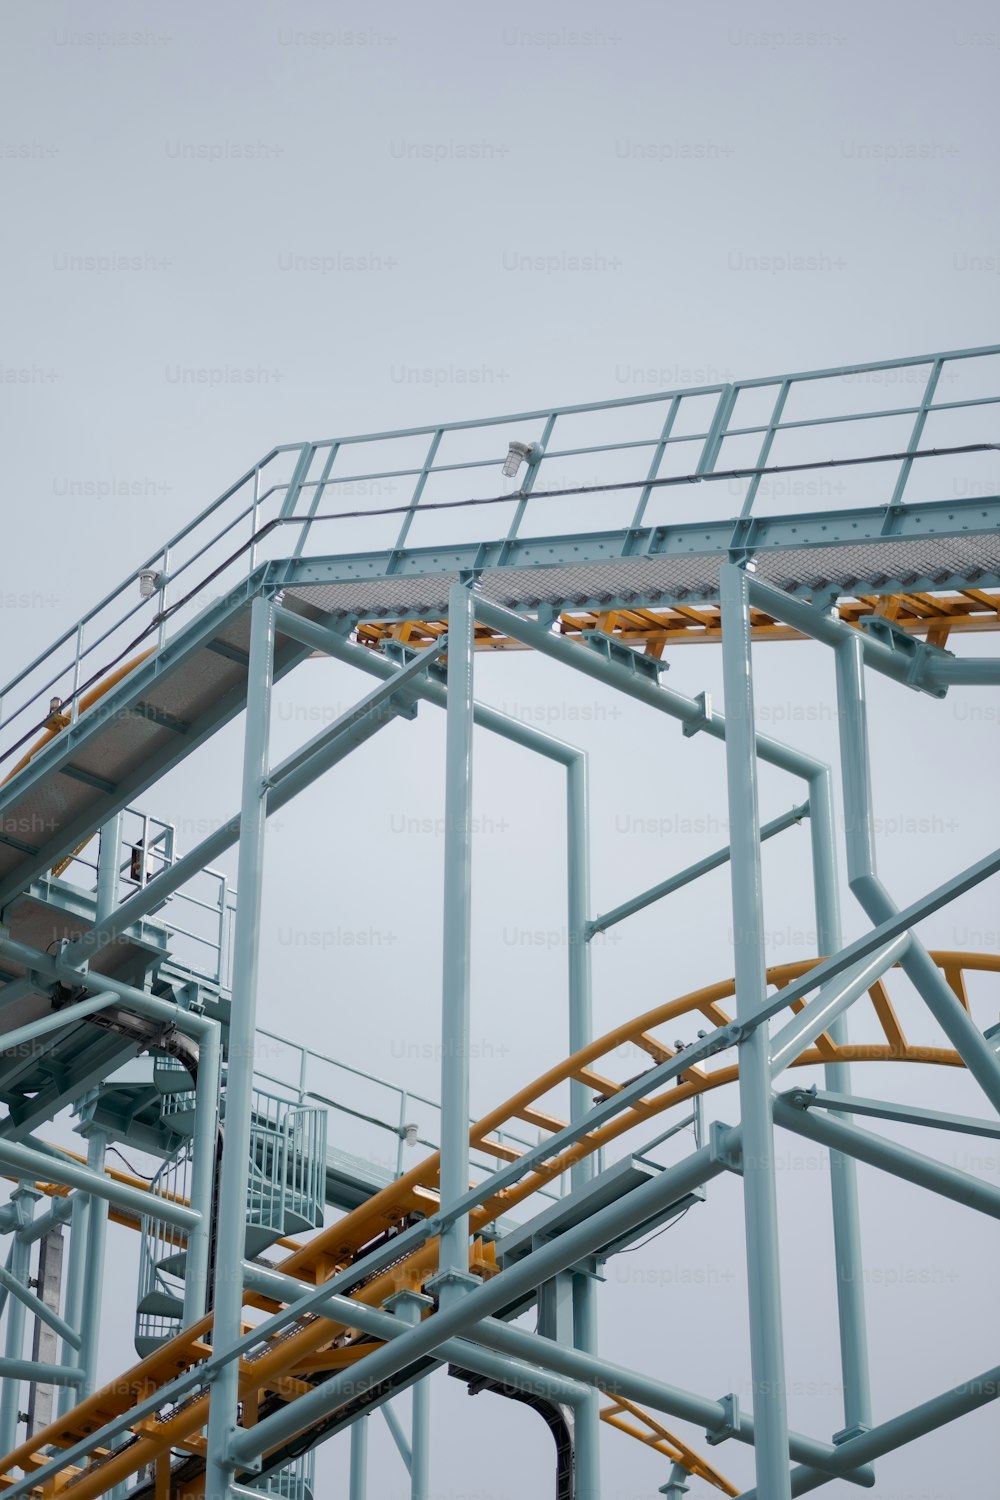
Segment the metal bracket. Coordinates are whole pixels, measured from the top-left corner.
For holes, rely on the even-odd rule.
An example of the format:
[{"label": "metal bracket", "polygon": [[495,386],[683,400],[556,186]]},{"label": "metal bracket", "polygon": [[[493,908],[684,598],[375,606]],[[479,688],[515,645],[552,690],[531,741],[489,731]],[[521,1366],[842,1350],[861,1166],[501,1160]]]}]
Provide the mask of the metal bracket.
[{"label": "metal bracket", "polygon": [[699,704],[701,710],[700,717],[682,724],[682,736],[689,738],[706,729],[713,721],[713,712],[710,692],[704,691],[695,696],[695,702]]},{"label": "metal bracket", "polygon": [[728,1170],[741,1176],[743,1169],[742,1146],[733,1143],[733,1128],[718,1121],[710,1122],[708,1143],[712,1160],[721,1164]]},{"label": "metal bracket", "polygon": [[817,1086],[813,1084],[810,1088],[796,1087],[784,1093],[779,1096],[783,1101],[801,1110],[807,1110],[815,1100],[818,1092]]},{"label": "metal bracket", "polygon": [[739,565],[747,566],[753,557],[755,549],[754,544],[756,533],[758,529],[758,520],[754,516],[736,518],[727,551],[730,561]]},{"label": "metal bracket", "polygon": [[948,687],[932,681],[928,678],[927,667],[932,661],[954,660],[954,653],[932,645],[905,632],[885,616],[869,615],[860,618],[857,623],[861,630],[908,661],[907,686],[942,700],[947,695]]},{"label": "metal bracket", "polygon": [[724,1409],[724,1415],[720,1424],[715,1428],[706,1431],[705,1436],[707,1442],[712,1446],[716,1446],[734,1437],[739,1430],[740,1422],[739,1402],[738,1397],[734,1392],[719,1398],[720,1402]]},{"label": "metal bracket", "polygon": [[626,667],[636,678],[644,678],[658,684],[660,674],[669,669],[669,663],[661,659],[649,656],[619,642],[602,630],[585,630],[580,633],[583,643],[610,662]]},{"label": "metal bracket", "polygon": [[471,1273],[452,1268],[448,1268],[440,1271],[424,1283],[425,1290],[434,1296],[439,1297],[442,1289],[451,1287],[460,1288],[467,1293],[482,1285],[480,1278]]}]

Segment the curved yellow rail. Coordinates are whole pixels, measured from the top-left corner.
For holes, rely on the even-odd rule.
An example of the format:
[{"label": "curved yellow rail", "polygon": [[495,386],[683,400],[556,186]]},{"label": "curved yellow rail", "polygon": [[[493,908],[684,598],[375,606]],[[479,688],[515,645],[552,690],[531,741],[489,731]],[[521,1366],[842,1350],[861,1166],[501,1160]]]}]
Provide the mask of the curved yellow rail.
[{"label": "curved yellow rail", "polygon": [[[730,1023],[734,984],[731,978],[650,1010],[606,1034],[534,1081],[473,1126],[469,1141],[503,1161],[516,1161],[519,1151],[496,1137],[505,1126],[528,1123],[553,1137],[565,1124],[547,1109],[548,1096],[572,1079],[586,1084],[600,1098],[612,1097],[624,1084],[609,1075],[630,1045],[644,1051],[654,1065],[675,1056],[677,1048],[655,1033],[686,1018],[703,1019],[716,1027]],[[68,1448],[205,1357],[211,1350],[211,1314],[0,1460],[0,1491],[13,1485],[12,1469],[31,1471],[47,1461],[42,1450]],[[307,1376],[360,1361],[380,1344],[341,1323],[310,1315],[266,1342],[239,1366],[245,1424],[253,1421],[261,1402],[271,1394],[290,1402],[311,1389]],[[355,1262],[364,1277],[364,1248],[392,1227],[402,1227],[412,1213],[432,1214],[438,1206],[439,1154],[435,1154],[286,1258],[279,1269],[315,1285]],[[713,1068],[697,1065],[624,1108],[617,1117],[525,1172],[521,1179],[494,1195],[469,1216],[473,1234],[603,1145],[671,1108],[737,1078],[738,1066],[723,1063]],[[169,1465],[171,1450],[202,1454],[209,1398],[203,1393],[184,1402],[167,1420],[137,1420],[131,1429],[135,1442],[113,1454],[95,1452],[86,1468],[65,1467],[51,1493],[71,1493],[75,1500],[94,1500],[147,1464]],[[885,1042],[839,1046],[825,1033],[793,1060],[792,1066],[809,1066],[832,1061],[924,1063],[963,1066],[954,1050],[909,1041],[888,995],[888,975],[870,987],[869,999]],[[602,1409],[602,1419],[677,1461],[724,1493],[737,1492],[703,1459],[642,1409],[617,1399]],[[438,1243],[435,1238],[353,1291],[357,1301],[375,1307],[406,1286],[419,1290],[437,1269]],[[937,951],[932,956],[962,1004],[968,1008],[966,978],[971,973],[1000,973],[1000,956]],[[470,1258],[471,1270],[485,1278],[497,1272],[493,1245],[476,1238]],[[810,970],[820,959],[773,967],[767,980],[779,990]],[[201,1492],[198,1479],[168,1492],[178,1500],[192,1500]],[[248,1294],[246,1307],[273,1310],[277,1304]]]}]

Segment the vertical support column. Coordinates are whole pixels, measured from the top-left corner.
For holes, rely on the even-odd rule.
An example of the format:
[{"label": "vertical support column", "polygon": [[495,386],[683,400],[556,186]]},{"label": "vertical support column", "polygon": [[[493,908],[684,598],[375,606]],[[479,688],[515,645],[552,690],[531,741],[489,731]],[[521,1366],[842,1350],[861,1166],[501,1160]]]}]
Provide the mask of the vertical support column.
[{"label": "vertical support column", "polygon": [[208,1303],[208,1284],[216,1145],[218,1130],[220,1061],[220,1027],[212,1021],[199,1036],[199,1054],[195,1096],[195,1130],[192,1154],[191,1206],[201,1214],[200,1222],[187,1233],[187,1257],[185,1275],[183,1320],[186,1325],[198,1321],[206,1310]]},{"label": "vertical support column", "polygon": [[[40,1239],[38,1259],[38,1295],[47,1308],[58,1314],[61,1299],[64,1238],[62,1225],[58,1224]],[[55,1387],[33,1381],[29,1387],[27,1436],[32,1436],[49,1424],[53,1416]],[[55,1365],[58,1361],[58,1336],[52,1328],[36,1316],[34,1326],[32,1344],[32,1361]]]},{"label": "vertical support column", "polygon": [[[79,1352],[63,1341],[61,1353],[63,1364],[86,1369],[86,1382],[78,1388],[64,1386],[59,1393],[58,1408],[62,1416],[95,1387],[95,1364],[100,1332],[100,1310],[108,1213],[108,1202],[84,1193],[76,1193],[73,1200],[66,1276],[65,1317],[70,1326],[80,1330],[82,1342]],[[119,811],[100,830],[95,899],[95,928],[112,915],[119,902],[119,866],[122,832],[122,815]],[[104,1172],[107,1138],[100,1130],[85,1130],[88,1141],[88,1165],[100,1173]]]},{"label": "vertical support column", "polygon": [[[739,1046],[739,1085],[743,1134],[744,1190],[757,1488],[769,1500],[791,1500],[776,1193],[767,1026],[757,1026]],[[748,582],[745,570],[733,563],[723,563],[720,574],[728,797],[737,1022],[751,1021],[764,1006],[767,994],[763,937],[763,911]]]},{"label": "vertical support column", "polygon": [[[446,1210],[469,1189],[469,1038],[470,1016],[473,673],[475,606],[471,586],[458,582],[450,589],[447,646],[447,700],[443,955],[441,1111],[441,1207]],[[469,1222],[465,1213],[446,1227],[441,1236],[439,1261],[442,1301],[452,1294],[459,1279],[468,1275]]]},{"label": "vertical support column", "polygon": [[350,1429],[350,1457],[349,1500],[367,1500],[367,1460],[369,1415],[362,1415],[355,1420]]},{"label": "vertical support column", "polygon": [[[831,1185],[844,1415],[844,1439],[871,1428],[871,1395],[856,1162],[854,1158],[830,1151]],[[810,779],[810,822],[818,950],[824,957],[836,953],[843,946],[838,891],[831,778],[828,769]],[[826,1089],[845,1094],[852,1093],[851,1065],[842,1062],[825,1064],[824,1079]],[[849,1041],[847,1016],[837,1017],[828,1028],[832,1039],[839,1047]]]},{"label": "vertical support column", "polygon": [[101,827],[97,871],[97,885],[95,903],[95,927],[100,925],[117,908],[119,892],[119,864],[122,834],[122,815],[120,811]]},{"label": "vertical support column", "polygon": [[426,1377],[416,1382],[412,1389],[411,1451],[411,1500],[429,1500],[430,1492],[430,1384]]},{"label": "vertical support column", "polygon": [[[587,929],[590,905],[589,821],[588,765],[583,752],[567,764],[567,895],[569,1050],[572,1055],[593,1040],[591,957]],[[574,1446],[576,1462],[577,1500],[600,1500],[600,1434],[599,1397],[596,1391],[576,1405],[574,1416]],[[597,1322],[597,1285],[591,1274],[572,1274],[573,1340],[575,1347],[594,1356],[598,1351]],[[585,1084],[571,1079],[570,1112],[573,1123],[583,1117],[590,1107],[589,1092]],[[572,1166],[571,1181],[573,1189],[581,1187],[595,1174],[592,1156]]]},{"label": "vertical support column", "polygon": [[[38,1194],[26,1184],[20,1184],[11,1197],[16,1206],[21,1227],[14,1232],[9,1271],[25,1287],[30,1274],[31,1243],[23,1237],[21,1230],[31,1221]],[[16,1445],[20,1403],[21,1382],[13,1377],[2,1381],[3,1390],[0,1399],[0,1453],[9,1453]],[[26,1307],[20,1299],[11,1295],[7,1299],[7,1322],[5,1354],[8,1359],[19,1360],[23,1359],[23,1348]]]},{"label": "vertical support column", "polygon": [[[68,1263],[64,1309],[65,1320],[75,1329],[81,1329],[87,1266],[88,1225],[92,1201],[91,1196],[79,1191],[73,1194],[70,1225]],[[58,1413],[63,1416],[78,1402],[78,1392],[74,1386],[62,1387],[58,1397]],[[61,1346],[61,1362],[67,1366],[78,1367],[83,1365],[83,1354],[64,1340]]]},{"label": "vertical support column", "polygon": [[[410,1476],[410,1500],[430,1500],[430,1379],[425,1377],[414,1382],[411,1395]],[[405,1290],[388,1299],[384,1306],[410,1327],[417,1325],[434,1304],[431,1298],[410,1290]],[[387,1417],[390,1409],[384,1408]]]},{"label": "vertical support column", "polygon": [[[588,779],[586,758],[582,753],[567,765],[567,863],[569,1051],[572,1055],[593,1040],[590,948],[587,936],[590,900]],[[590,1109],[590,1091],[586,1085],[575,1079],[570,1082],[570,1103],[571,1121],[576,1122]],[[571,1181],[574,1189],[583,1186],[594,1173],[592,1157],[588,1157],[571,1167]]]},{"label": "vertical support column", "polygon": [[[87,1221],[85,1274],[80,1324],[81,1341],[80,1362],[87,1374],[76,1399],[82,1399],[96,1390],[96,1368],[100,1339],[102,1298],[104,1278],[106,1235],[110,1203],[105,1199],[92,1196]],[[107,1137],[104,1131],[92,1127],[88,1131],[88,1168],[102,1175],[105,1169]]]},{"label": "vertical support column", "polygon": [[[273,603],[259,595],[252,604],[238,868],[238,901],[234,937],[234,961],[225,1104],[225,1129],[217,1226],[217,1256],[214,1287],[213,1348],[217,1354],[240,1337],[243,1299],[242,1263],[245,1250],[245,1237],[262,882],[266,821],[268,756],[274,640]],[[238,1362],[231,1361],[220,1368],[211,1393],[205,1493],[209,1500],[229,1500],[232,1471],[227,1454],[228,1441],[236,1424],[238,1397]]]}]

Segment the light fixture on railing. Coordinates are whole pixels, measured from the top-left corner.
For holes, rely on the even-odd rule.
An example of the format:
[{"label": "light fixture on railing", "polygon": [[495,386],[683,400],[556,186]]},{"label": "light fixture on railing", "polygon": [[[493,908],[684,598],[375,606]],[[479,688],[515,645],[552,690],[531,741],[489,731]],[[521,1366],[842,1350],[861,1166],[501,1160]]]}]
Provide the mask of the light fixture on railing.
[{"label": "light fixture on railing", "polygon": [[143,600],[151,598],[156,594],[160,585],[161,577],[160,573],[154,570],[142,570],[138,576],[140,596]]},{"label": "light fixture on railing", "polygon": [[503,477],[511,478],[516,476],[520,467],[523,462],[535,462],[538,451],[538,445],[534,443],[527,444],[517,441],[510,441],[508,452],[502,471]]},{"label": "light fixture on railing", "polygon": [[417,1145],[418,1131],[418,1125],[415,1123],[406,1123],[400,1127],[399,1132],[402,1139],[407,1146],[411,1147]]}]

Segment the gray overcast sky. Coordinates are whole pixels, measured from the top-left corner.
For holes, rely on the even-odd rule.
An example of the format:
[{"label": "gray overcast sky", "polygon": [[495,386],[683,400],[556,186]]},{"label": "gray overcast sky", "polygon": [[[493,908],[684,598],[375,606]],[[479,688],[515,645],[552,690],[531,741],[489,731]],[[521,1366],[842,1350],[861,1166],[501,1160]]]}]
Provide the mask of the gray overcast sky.
[{"label": "gray overcast sky", "polygon": [[[1000,248],[996,187],[998,21],[987,3],[763,4],[400,5],[79,3],[8,0],[3,19],[4,393],[8,487],[0,578],[6,677],[273,444],[986,343],[994,337]],[[398,725],[293,806],[271,838],[261,1020],[356,1065],[435,1094],[441,839],[399,831],[403,818],[441,815],[443,717]],[[477,742],[476,1105],[489,1105],[559,1058],[564,1044],[564,951],[522,937],[562,927],[561,821],[544,822],[561,790],[555,772],[485,738]],[[593,752],[595,908],[601,909],[726,841],[723,753],[524,656],[477,662],[481,693]],[[880,1420],[995,1362],[996,1309],[982,1294],[987,1231],[980,1217],[861,1173],[877,1414]],[[675,1233],[612,1264],[600,1314],[608,1355],[710,1395],[748,1388],[738,1185],[723,1181]],[[901,903],[997,844],[984,778],[996,766],[998,695],[984,692],[938,703],[872,684],[882,873]],[[840,1426],[826,1178],[820,1156],[788,1150],[781,1184],[792,1422],[821,1436]],[[599,1029],[732,970],[723,872],[642,917],[595,955],[595,1010]],[[551,1494],[549,1440],[536,1416],[435,1379],[434,1500],[507,1500]],[[993,1494],[1000,1448],[988,1409],[880,1467],[879,1500],[956,1500]],[[834,758],[831,663],[809,646],[758,651],[758,705],[776,729],[807,749]],[[236,725],[144,801],[186,829],[232,810],[239,739]],[[767,847],[769,950],[773,962],[815,952],[803,833]],[[279,754],[316,728],[310,716],[365,689],[348,670],[315,663],[278,692],[274,742]],[[606,1500],[640,1500],[666,1480],[663,1461],[610,1431],[604,1441]],[[926,928],[939,947],[996,948],[996,902],[980,892]],[[980,1109],[967,1078],[859,1079],[859,1090]],[[679,652],[670,680],[686,692],[722,686],[716,650]],[[130,1359],[128,1297],[110,1312],[101,1360],[108,1377]],[[379,1423],[370,1493],[403,1497],[403,1469]],[[763,774],[763,815],[788,807],[799,789]],[[374,927],[386,937],[374,958],[341,938]],[[320,1453],[320,1474],[343,1477],[345,1441]],[[750,1456],[717,1451],[722,1470],[749,1483]],[[996,1153],[963,1163],[948,1140],[941,1157],[996,1175]],[[929,837],[899,825],[914,814],[929,819]],[[296,934],[328,936],[322,960]],[[124,1282],[135,1250],[115,1241]],[[736,1100],[724,1094],[711,1107],[731,1119]],[[862,925],[845,901],[848,936]]]}]

